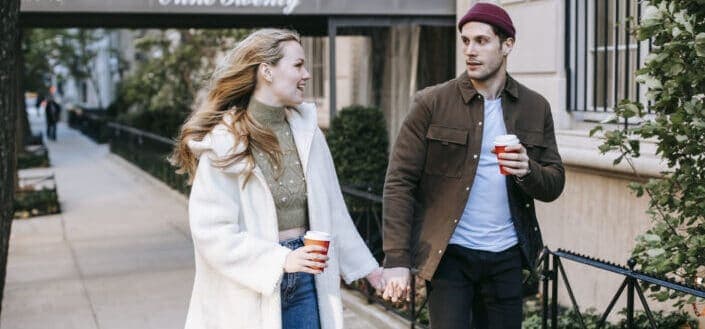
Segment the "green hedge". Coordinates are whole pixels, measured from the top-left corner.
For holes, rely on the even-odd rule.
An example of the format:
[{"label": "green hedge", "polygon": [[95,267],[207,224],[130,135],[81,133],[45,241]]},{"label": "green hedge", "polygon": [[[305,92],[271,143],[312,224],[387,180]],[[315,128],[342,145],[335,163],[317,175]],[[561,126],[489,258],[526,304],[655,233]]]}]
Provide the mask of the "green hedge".
[{"label": "green hedge", "polygon": [[35,216],[40,216],[59,213],[62,211],[61,210],[56,189],[42,189],[44,190],[32,191],[19,191],[15,193],[14,208],[14,218],[27,218]]},{"label": "green hedge", "polygon": [[41,148],[35,152],[31,152],[27,151],[18,153],[17,158],[17,169],[24,169],[40,167],[49,167],[50,163],[48,153],[45,148]]}]

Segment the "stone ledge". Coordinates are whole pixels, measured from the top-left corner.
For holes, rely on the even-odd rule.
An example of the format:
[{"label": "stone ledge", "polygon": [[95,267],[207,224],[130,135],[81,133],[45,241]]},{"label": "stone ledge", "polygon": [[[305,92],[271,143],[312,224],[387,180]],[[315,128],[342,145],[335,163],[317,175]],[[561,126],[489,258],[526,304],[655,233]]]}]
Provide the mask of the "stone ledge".
[{"label": "stone ledge", "polygon": [[[602,141],[595,137],[589,137],[589,131],[564,130],[556,131],[556,135],[559,151],[565,165],[574,167],[587,168],[614,174],[614,173],[629,176],[636,178],[632,169],[626,161],[622,161],[619,165],[613,165],[613,160],[618,157],[618,152],[610,152],[604,155],[599,153],[598,147]],[[662,177],[661,172],[668,169],[665,162],[656,155],[656,145],[653,141],[647,140],[642,140],[640,145],[641,151],[641,157],[633,159],[633,163],[639,176],[643,178],[649,178]]]}]

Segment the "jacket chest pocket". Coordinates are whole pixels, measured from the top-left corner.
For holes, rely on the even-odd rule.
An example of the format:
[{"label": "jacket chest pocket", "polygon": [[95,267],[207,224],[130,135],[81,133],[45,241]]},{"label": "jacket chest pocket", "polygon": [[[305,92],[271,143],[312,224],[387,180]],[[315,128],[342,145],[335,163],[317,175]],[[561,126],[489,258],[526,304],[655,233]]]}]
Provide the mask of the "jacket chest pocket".
[{"label": "jacket chest pocket", "polygon": [[517,133],[518,137],[527,150],[527,154],[529,158],[535,161],[540,161],[542,155],[546,148],[546,146],[543,140],[543,131],[523,131],[519,130]]},{"label": "jacket chest pocket", "polygon": [[464,129],[460,129],[431,125],[426,135],[427,143],[427,152],[424,172],[429,175],[442,175],[448,177],[460,177],[464,167],[467,150],[467,145],[468,131]]}]

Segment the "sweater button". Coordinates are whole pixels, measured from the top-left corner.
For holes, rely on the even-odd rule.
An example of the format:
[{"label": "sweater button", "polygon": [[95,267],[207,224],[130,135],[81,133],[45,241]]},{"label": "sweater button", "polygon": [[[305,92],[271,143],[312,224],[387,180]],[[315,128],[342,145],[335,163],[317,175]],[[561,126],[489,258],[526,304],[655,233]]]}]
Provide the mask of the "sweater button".
[{"label": "sweater button", "polygon": [[439,250],[438,253],[441,254],[442,254],[442,250]]}]

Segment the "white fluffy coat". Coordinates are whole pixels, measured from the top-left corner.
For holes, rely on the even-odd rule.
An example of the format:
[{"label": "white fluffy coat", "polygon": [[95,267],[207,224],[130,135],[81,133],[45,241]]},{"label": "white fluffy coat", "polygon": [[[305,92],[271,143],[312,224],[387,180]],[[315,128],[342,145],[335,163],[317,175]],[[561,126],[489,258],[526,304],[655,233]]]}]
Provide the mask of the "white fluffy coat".
[{"label": "white fluffy coat", "polygon": [[[200,158],[189,201],[189,218],[195,253],[195,279],[185,329],[253,328],[281,329],[280,282],[286,257],[290,250],[279,245],[276,210],[272,195],[259,168],[255,167],[254,174],[246,185],[241,174],[247,165],[242,161],[221,169],[212,166],[213,160],[244,149],[223,124],[218,124],[202,141],[191,141],[188,146]],[[307,190],[310,229],[332,233],[333,238],[328,253],[330,259],[326,270],[315,277],[320,317],[322,329],[343,329],[343,317],[340,293],[340,275],[348,283],[363,277],[375,269],[378,265],[356,230],[343,200],[331,155],[322,132],[317,126],[315,105],[304,103],[295,110],[287,110],[287,116],[304,170]]]}]

